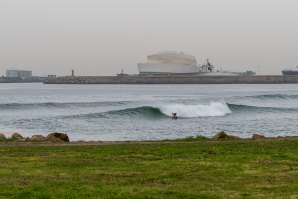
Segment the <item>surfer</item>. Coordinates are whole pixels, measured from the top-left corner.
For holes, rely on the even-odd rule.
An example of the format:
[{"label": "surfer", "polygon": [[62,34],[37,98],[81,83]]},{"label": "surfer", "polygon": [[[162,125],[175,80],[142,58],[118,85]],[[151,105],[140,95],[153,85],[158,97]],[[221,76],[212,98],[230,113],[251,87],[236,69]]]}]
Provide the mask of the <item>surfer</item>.
[{"label": "surfer", "polygon": [[178,117],[177,118],[177,113],[172,113],[172,117],[173,119],[177,119]]}]

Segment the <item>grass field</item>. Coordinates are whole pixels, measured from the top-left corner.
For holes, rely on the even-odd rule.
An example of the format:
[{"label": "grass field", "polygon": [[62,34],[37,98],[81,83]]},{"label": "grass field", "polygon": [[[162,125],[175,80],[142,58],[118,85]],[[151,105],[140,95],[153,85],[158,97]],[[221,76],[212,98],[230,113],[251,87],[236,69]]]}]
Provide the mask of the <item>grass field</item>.
[{"label": "grass field", "polygon": [[109,144],[104,144],[91,146],[65,145],[60,146],[50,145],[39,145],[19,146],[0,144],[0,198],[298,198],[298,140],[280,141],[276,140],[254,141],[243,140],[239,141],[206,141],[186,139],[178,141],[145,142]]}]

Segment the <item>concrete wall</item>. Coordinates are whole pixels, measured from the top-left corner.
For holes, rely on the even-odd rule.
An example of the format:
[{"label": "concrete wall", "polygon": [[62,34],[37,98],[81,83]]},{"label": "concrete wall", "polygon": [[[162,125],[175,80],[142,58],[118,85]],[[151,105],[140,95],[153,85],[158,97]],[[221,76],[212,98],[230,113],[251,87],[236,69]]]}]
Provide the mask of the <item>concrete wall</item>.
[{"label": "concrete wall", "polygon": [[276,76],[193,76],[181,75],[177,76],[173,75],[168,76],[164,75],[158,76],[123,76],[119,77],[115,76],[77,76],[73,77],[69,76],[61,77],[45,82],[47,84],[289,84],[298,83],[298,76],[284,76],[280,75]]},{"label": "concrete wall", "polygon": [[145,73],[150,74],[159,73],[163,73],[165,74],[172,73],[173,76],[176,73],[184,74],[186,73],[190,74],[191,73],[198,73],[200,72],[200,68],[198,66],[194,65],[172,64],[174,63],[139,63],[138,65],[138,69],[139,73]]}]

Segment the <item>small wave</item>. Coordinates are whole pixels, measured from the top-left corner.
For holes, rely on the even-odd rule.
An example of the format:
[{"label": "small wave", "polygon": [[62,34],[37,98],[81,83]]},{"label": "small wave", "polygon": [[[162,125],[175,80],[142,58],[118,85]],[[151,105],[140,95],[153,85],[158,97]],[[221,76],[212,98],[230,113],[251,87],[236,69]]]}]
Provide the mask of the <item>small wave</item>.
[{"label": "small wave", "polygon": [[91,119],[102,118],[108,118],[104,116],[103,113],[88,113],[86,114],[81,114],[73,115],[61,116],[58,118],[63,119],[89,119],[93,118]]},{"label": "small wave", "polygon": [[123,101],[121,102],[74,102],[58,103],[54,102],[36,103],[12,103],[0,104],[0,110],[16,110],[29,109],[48,108],[59,108],[84,107],[89,107],[104,106],[111,105],[111,106],[127,104]]},{"label": "small wave", "polygon": [[260,99],[264,99],[262,100],[271,99],[298,99],[298,95],[294,95],[282,94],[264,94],[266,95],[261,95],[247,96],[245,96],[249,98]]},{"label": "small wave", "polygon": [[246,111],[260,110],[265,108],[267,107],[260,107],[247,105],[237,104],[231,104],[229,103],[227,104],[230,109],[234,112],[235,111],[239,112]]},{"label": "small wave", "polygon": [[298,111],[298,109],[296,108],[278,107],[269,107],[255,106],[239,104],[232,104],[228,103],[228,107],[234,112],[253,111],[258,112],[262,112],[267,111],[265,112],[272,111],[276,111],[274,112],[281,111]]}]

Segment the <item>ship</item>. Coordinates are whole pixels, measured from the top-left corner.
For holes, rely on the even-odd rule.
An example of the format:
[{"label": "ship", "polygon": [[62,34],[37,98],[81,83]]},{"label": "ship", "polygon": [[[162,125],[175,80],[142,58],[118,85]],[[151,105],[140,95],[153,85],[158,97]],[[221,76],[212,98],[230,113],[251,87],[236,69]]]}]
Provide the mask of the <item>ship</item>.
[{"label": "ship", "polygon": [[298,66],[296,66],[297,69],[296,70],[288,69],[282,70],[282,74],[285,75],[298,75]]},{"label": "ship", "polygon": [[182,52],[167,51],[159,53],[150,55],[147,58],[147,62],[145,63],[139,63],[138,66],[138,70],[139,74],[144,75],[148,75],[169,74],[198,74],[203,73],[212,72],[214,68],[212,64],[211,64],[208,59],[206,64],[200,66],[197,62],[195,57],[184,53]]}]

